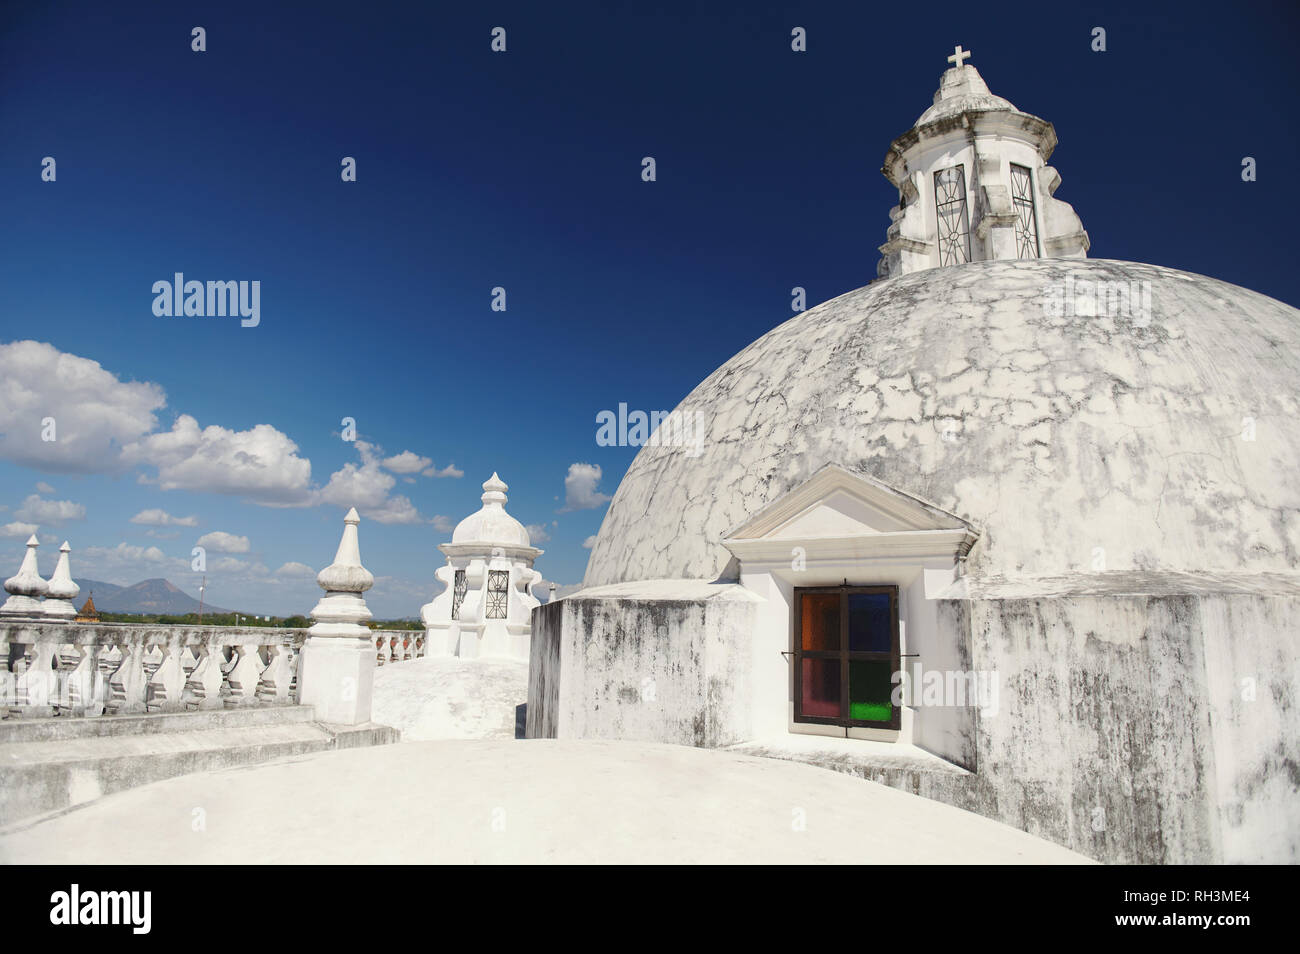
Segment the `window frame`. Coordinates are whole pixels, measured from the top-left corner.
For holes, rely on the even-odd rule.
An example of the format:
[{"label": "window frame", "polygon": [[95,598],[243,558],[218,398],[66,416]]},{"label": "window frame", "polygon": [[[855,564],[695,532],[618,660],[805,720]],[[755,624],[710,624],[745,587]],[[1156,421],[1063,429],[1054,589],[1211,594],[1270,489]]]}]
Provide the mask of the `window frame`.
[{"label": "window frame", "polygon": [[[510,571],[489,569],[486,593],[485,619],[507,619],[510,584]],[[501,582],[501,586],[494,586],[497,582]]]},{"label": "window frame", "polygon": [[[1022,245],[1028,245],[1031,238],[1034,249],[1033,258],[1043,258],[1039,224],[1037,220],[1037,204],[1033,171],[1030,167],[1011,162],[1010,167],[1011,193],[1014,213],[1016,213],[1015,228],[1018,260],[1027,260],[1021,253]],[[1023,196],[1018,193],[1016,187],[1017,170],[1022,171],[1028,188]],[[1029,234],[1022,228],[1020,214],[1024,205],[1029,207]]]},{"label": "window frame", "polygon": [[[901,726],[901,706],[891,703],[891,718],[887,720],[855,720],[850,717],[849,679],[851,661],[889,661],[891,677],[901,668],[901,644],[899,620],[899,586],[890,584],[795,587],[793,591],[794,608],[791,615],[792,685],[795,723],[840,726],[847,728],[869,728],[899,730]],[[849,649],[849,627],[848,596],[859,593],[890,595],[890,651],[853,651]],[[841,715],[837,717],[805,715],[803,711],[802,670],[804,659],[834,659],[840,662],[840,693]],[[838,650],[802,650],[802,611],[805,594],[840,594],[840,637]]]},{"label": "window frame", "polygon": [[[973,262],[969,206],[969,190],[963,163],[958,164],[934,171],[932,181],[936,218],[936,246],[940,268]],[[943,203],[940,198],[940,177],[953,172],[961,188],[960,196]],[[945,238],[958,234],[963,240],[963,250],[964,258],[960,260],[945,260]],[[949,206],[957,208],[958,228],[944,231],[945,216],[943,212],[944,208]]]},{"label": "window frame", "polygon": [[453,600],[450,619],[458,621],[462,605],[467,594],[467,571],[463,569],[455,569],[453,579]]}]

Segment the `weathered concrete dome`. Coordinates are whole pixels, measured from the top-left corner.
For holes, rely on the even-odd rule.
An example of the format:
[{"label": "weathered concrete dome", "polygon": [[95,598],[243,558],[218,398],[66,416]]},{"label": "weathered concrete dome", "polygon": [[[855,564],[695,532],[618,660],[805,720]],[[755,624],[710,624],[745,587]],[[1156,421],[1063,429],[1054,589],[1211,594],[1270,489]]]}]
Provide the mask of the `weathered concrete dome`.
[{"label": "weathered concrete dome", "polygon": [[587,566],[586,585],[661,578],[715,579],[735,572],[720,538],[829,462],[860,472],[961,516],[984,530],[968,564],[972,575],[1016,577],[1131,570],[1293,574],[1300,564],[1300,311],[1276,300],[1211,278],[1157,266],[1104,260],[987,261],[908,274],[857,289],[792,318],[734,356],[687,396],[676,413],[699,416],[706,436],[702,453],[674,446],[643,446],[613,498]]}]

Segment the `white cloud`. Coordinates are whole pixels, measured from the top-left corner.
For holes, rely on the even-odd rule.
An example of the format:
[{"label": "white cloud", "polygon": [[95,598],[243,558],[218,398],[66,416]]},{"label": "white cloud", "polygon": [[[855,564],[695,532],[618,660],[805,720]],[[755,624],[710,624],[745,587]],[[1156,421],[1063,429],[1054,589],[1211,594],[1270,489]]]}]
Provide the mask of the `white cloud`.
[{"label": "white cloud", "polygon": [[551,580],[544,580],[534,586],[533,591],[544,602],[550,599],[550,585],[556,585],[555,599],[559,600],[583,589],[581,583],[569,584],[554,584]]},{"label": "white cloud", "polygon": [[440,470],[433,466],[422,471],[423,476],[434,478],[460,478],[464,476],[464,471],[456,468],[453,462]]},{"label": "white cloud", "polygon": [[25,539],[29,537],[37,531],[38,525],[34,523],[15,522],[11,522],[0,527],[0,537],[7,538],[21,538]]},{"label": "white cloud", "polygon": [[123,448],[123,459],[130,463],[146,464],[158,468],[157,484],[164,490],[178,489],[245,496],[257,503],[272,505],[304,505],[310,503],[311,464],[309,460],[298,456],[298,447],[289,437],[270,425],[260,424],[244,431],[234,431],[214,424],[202,429],[192,416],[182,414],[173,425],[172,430],[149,435]]},{"label": "white cloud", "polygon": [[43,481],[38,481],[35,486],[35,489],[42,494],[52,495],[57,491],[49,484]]},{"label": "white cloud", "polygon": [[435,530],[442,533],[449,533],[453,531],[455,527],[455,523],[452,519],[445,515],[435,515],[430,522],[431,522]]},{"label": "white cloud", "polygon": [[250,542],[248,537],[235,535],[221,531],[213,531],[198,537],[197,545],[219,553],[246,553],[250,551]]},{"label": "white cloud", "polygon": [[433,460],[418,455],[408,450],[382,460],[382,467],[399,474],[412,474],[422,471],[431,466]]},{"label": "white cloud", "polygon": [[590,535],[582,542],[582,547],[588,549],[592,549],[597,541],[597,535]]},{"label": "white cloud", "polygon": [[254,564],[228,556],[224,556],[209,564],[208,568],[210,571],[229,574],[242,572],[251,568]]},{"label": "white cloud", "polygon": [[161,509],[146,509],[130,518],[130,523],[155,527],[170,526],[195,527],[199,524],[197,516],[179,517],[173,516]]},{"label": "white cloud", "polygon": [[124,382],[93,360],[62,352],[48,343],[26,340],[0,345],[0,456],[18,463],[55,472],[88,473],[121,470],[120,449],[151,431],[157,424],[155,412],[166,405],[164,389],[150,382]]},{"label": "white cloud", "polygon": [[406,496],[399,495],[387,499],[382,506],[369,508],[361,511],[364,516],[383,524],[415,524],[424,522],[424,518],[419,514],[418,510]]},{"label": "white cloud", "polygon": [[565,479],[565,505],[561,512],[596,508],[609,501],[610,497],[596,490],[602,475],[601,466],[585,463],[572,463]]},{"label": "white cloud", "polygon": [[68,501],[45,500],[35,494],[28,496],[15,512],[15,516],[21,520],[44,524],[60,525],[65,522],[85,519],[86,509],[83,505]]},{"label": "white cloud", "polygon": [[291,561],[283,564],[280,568],[275,571],[275,576],[283,578],[313,578],[317,575],[317,571],[310,567],[300,562]]},{"label": "white cloud", "polygon": [[358,440],[354,442],[363,462],[359,465],[350,462],[334,473],[325,487],[316,495],[319,502],[344,507],[356,507],[362,516],[386,524],[412,524],[424,521],[409,499],[403,496],[389,497],[389,493],[395,485],[397,479],[382,469],[374,447],[365,441]]},{"label": "white cloud", "polygon": [[544,524],[529,524],[524,527],[528,533],[530,541],[533,545],[540,543],[550,541],[550,536]]},{"label": "white cloud", "polygon": [[130,585],[143,579],[173,574],[189,573],[190,569],[189,559],[170,558],[156,546],[142,547],[123,542],[114,547],[104,547],[92,546],[72,553],[72,568],[74,581],[85,577],[123,583]]}]

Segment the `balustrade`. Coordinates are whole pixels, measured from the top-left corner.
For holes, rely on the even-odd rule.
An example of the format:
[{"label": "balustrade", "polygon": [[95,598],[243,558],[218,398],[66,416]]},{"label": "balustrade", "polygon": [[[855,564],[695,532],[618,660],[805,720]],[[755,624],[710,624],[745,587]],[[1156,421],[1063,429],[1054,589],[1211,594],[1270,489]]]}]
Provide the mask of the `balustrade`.
[{"label": "balustrade", "polygon": [[263,705],[286,705],[295,703],[297,657],[307,635],[304,629],[243,628],[222,630],[211,627],[97,623],[0,622],[0,718],[85,717]]},{"label": "balustrade", "polygon": [[[175,625],[39,622],[0,622],[0,718],[80,717],[294,704],[298,697],[298,661],[307,630],[242,627],[237,629]],[[416,659],[424,655],[424,634],[418,631],[374,630],[378,666]]]}]

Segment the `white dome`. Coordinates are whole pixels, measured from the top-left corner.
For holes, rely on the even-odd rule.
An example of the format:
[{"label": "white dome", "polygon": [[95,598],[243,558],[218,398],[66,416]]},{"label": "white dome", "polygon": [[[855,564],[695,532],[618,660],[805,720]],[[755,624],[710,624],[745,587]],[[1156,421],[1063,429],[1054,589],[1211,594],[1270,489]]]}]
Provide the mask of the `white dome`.
[{"label": "white dome", "polygon": [[452,538],[452,544],[482,544],[530,547],[530,537],[525,527],[505,511],[507,485],[494,472],[491,478],[482,485],[484,492],[481,498],[483,505],[479,510],[462,520],[455,528]]},{"label": "white dome", "polygon": [[[587,567],[585,586],[664,578],[714,579],[735,572],[719,539],[830,462],[871,477],[967,519],[984,530],[967,566],[973,575],[1038,576],[1137,570],[1295,573],[1300,566],[1300,311],[1273,299],[1208,277],[1150,265],[1100,260],[1045,259],[981,262],[908,274],[862,287],[792,318],[731,358],[685,398],[676,413],[700,416],[705,435],[702,455],[671,446],[643,446],[610,504]],[[1139,291],[1127,315],[1084,315],[1099,281]]]}]

